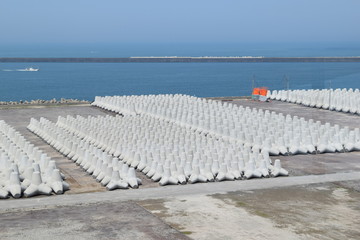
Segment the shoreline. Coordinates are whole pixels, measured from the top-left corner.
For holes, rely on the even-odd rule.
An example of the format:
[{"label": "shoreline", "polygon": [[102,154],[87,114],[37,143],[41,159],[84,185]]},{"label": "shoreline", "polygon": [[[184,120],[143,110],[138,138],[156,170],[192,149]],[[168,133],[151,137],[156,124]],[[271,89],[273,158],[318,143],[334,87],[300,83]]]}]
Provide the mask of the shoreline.
[{"label": "shoreline", "polygon": [[92,102],[86,100],[70,99],[68,99],[62,98],[58,100],[54,98],[55,99],[47,100],[38,99],[34,100],[26,101],[19,100],[21,101],[0,101],[0,109],[16,108],[33,107],[43,107],[66,106],[70,106],[77,105],[75,106],[82,105],[88,105]]},{"label": "shoreline", "polygon": [[277,62],[360,62],[360,57],[353,56],[355,57],[136,57],[114,58],[37,58],[15,57],[17,58],[9,57],[4,57],[0,58],[0,62],[5,63],[23,62],[26,63],[51,63],[49,62],[58,63],[215,63],[227,63],[229,62],[238,63]]},{"label": "shoreline", "polygon": [[[70,105],[88,105],[92,103],[92,101],[73,99],[68,99],[62,98],[59,100],[55,99],[47,100],[39,99],[27,101],[0,101],[0,109],[6,108],[27,107],[32,107],[39,106],[46,107]],[[242,99],[251,99],[251,96],[223,96],[221,97],[205,97],[205,99],[209,99],[223,101],[230,101]]]}]

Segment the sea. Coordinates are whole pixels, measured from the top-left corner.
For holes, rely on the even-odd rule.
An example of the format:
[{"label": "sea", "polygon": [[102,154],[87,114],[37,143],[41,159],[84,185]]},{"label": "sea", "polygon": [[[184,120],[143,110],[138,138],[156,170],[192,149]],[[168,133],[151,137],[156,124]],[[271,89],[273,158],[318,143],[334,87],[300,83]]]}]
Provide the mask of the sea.
[{"label": "sea", "polygon": [[[95,96],[158,94],[174,94],[179,93],[202,97],[241,96],[251,95],[252,87],[266,87],[270,90],[295,89],[352,88],[360,88],[360,63],[0,63],[0,101],[13,101],[41,99],[48,100],[52,99],[69,98],[93,101]],[[0,57],[125,57],[148,56],[242,56],[285,57],[360,56],[360,43],[210,43],[159,43],[69,44],[51,44],[0,44]],[[28,67],[40,68],[38,72],[20,71]]]}]

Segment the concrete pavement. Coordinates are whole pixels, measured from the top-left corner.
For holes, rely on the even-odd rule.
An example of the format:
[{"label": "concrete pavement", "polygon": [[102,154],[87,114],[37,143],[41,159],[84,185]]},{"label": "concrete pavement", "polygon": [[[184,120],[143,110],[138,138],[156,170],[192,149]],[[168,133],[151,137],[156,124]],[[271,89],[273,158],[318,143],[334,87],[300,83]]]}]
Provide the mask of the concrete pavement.
[{"label": "concrete pavement", "polygon": [[242,191],[277,188],[301,185],[323,183],[356,180],[360,180],[360,172],[352,172],[348,173],[339,173],[320,175],[315,175],[288,177],[234,181],[218,182],[202,184],[193,184],[170,186],[155,188],[134,189],[103,192],[86,193],[73,195],[61,195],[49,197],[38,197],[26,199],[9,199],[0,201],[0,211],[7,211],[11,209],[38,208],[48,208],[52,206],[62,206],[94,203],[119,202],[132,200],[153,199],[173,197],[185,195],[200,195],[224,193],[238,191]]}]

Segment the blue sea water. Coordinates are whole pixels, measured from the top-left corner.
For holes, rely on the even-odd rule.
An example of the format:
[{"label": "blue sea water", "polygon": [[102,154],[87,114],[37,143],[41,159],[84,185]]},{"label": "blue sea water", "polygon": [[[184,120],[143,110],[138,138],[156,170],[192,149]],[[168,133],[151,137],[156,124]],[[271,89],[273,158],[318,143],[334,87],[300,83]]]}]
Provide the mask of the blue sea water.
[{"label": "blue sea water", "polygon": [[[22,63],[0,63],[0,101],[13,101],[39,99],[70,98],[93,100],[96,95],[116,95],[180,93],[202,97],[219,96],[231,96],[250,95],[253,86],[266,86],[270,89],[283,89],[288,87],[292,89],[329,88],[360,88],[360,63],[38,63],[34,64]],[[265,56],[285,57],[326,56],[360,56],[360,45],[353,44],[333,45],[266,45],[208,45],[187,44],[183,45],[170,44],[158,45],[138,45],[134,44],[110,46],[100,45],[86,45],[0,46],[0,57],[118,57],[141,56]],[[30,72],[16,71],[31,66],[40,68],[39,72]]]}]

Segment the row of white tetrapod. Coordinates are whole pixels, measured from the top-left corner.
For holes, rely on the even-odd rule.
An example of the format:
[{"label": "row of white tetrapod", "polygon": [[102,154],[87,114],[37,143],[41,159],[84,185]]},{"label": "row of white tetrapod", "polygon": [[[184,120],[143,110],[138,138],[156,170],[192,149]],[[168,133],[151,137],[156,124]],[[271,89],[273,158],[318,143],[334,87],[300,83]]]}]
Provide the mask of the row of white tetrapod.
[{"label": "row of white tetrapod", "polygon": [[351,89],[315,89],[283,90],[273,90],[272,92],[268,91],[268,99],[282,101],[304,105],[304,106],[320,108],[335,111],[356,114],[360,114],[360,92],[358,88],[354,90],[350,88]]},{"label": "row of white tetrapod", "polygon": [[341,128],[337,125],[332,126],[328,123],[323,124],[319,121],[315,121],[311,119],[307,120],[294,116],[279,114],[266,110],[244,107],[196,97],[178,94],[174,95],[167,94],[165,95],[115,96],[96,97],[92,105],[96,106],[124,115],[139,115],[143,116],[148,115],[160,120],[165,120],[179,125],[195,131],[220,138],[233,140],[250,147],[254,150],[260,150],[265,149],[272,155],[277,155],[338,152],[352,151],[356,151],[360,150],[360,133],[359,128],[351,130],[347,127]]},{"label": "row of white tetrapod", "polygon": [[[135,116],[95,118],[91,117],[87,119],[79,116],[75,119],[69,116],[66,118],[59,117],[57,125],[74,132],[85,139],[93,142],[97,144],[101,147],[106,146],[109,151],[113,150],[115,154],[124,153],[120,155],[126,162],[132,166],[137,167],[142,161],[142,165],[156,165],[159,160],[165,169],[173,164],[178,169],[184,169],[186,178],[190,178],[192,168],[199,167],[200,171],[205,171],[205,168],[213,170],[212,175],[207,181],[213,181],[214,179],[220,181],[225,180],[222,176],[234,176],[227,178],[232,180],[242,178],[277,176],[278,172],[272,167],[268,152],[264,150],[260,156],[259,151],[252,152],[251,148],[240,145],[233,141],[216,138],[211,135],[202,134],[167,121],[156,119],[150,116]],[[262,175],[253,175],[253,168],[264,169],[260,171],[264,174]],[[224,167],[220,175],[216,170],[220,166]],[[80,130],[79,126],[87,126]],[[136,157],[137,150],[140,154]],[[91,132],[96,134],[89,134]]]},{"label": "row of white tetrapod", "polygon": [[36,147],[28,141],[18,132],[4,121],[0,119],[0,198],[7,198],[11,196],[15,198],[20,198],[21,196],[30,197],[38,195],[50,195],[51,193],[60,194],[69,189],[69,185],[63,180],[64,176],[57,168],[55,162],[37,147]]},{"label": "row of white tetrapod", "polygon": [[58,127],[50,121],[44,118],[42,118],[38,121],[32,118],[28,127],[28,129],[37,135],[63,155],[70,159],[83,168],[87,173],[91,175],[99,182],[109,190],[119,189],[136,188],[143,183],[136,176],[135,169],[125,164],[117,158],[108,154],[90,143],[65,130]]},{"label": "row of white tetrapod", "polygon": [[[229,140],[217,139],[210,135],[201,134],[175,124],[148,116],[127,116],[121,117],[101,116],[84,118],[79,115],[75,118],[69,116],[65,118],[59,117],[56,125],[43,118],[39,121],[32,119],[28,128],[43,138],[52,145],[47,136],[49,136],[61,145],[66,145],[66,149],[78,152],[79,146],[87,146],[78,154],[86,156],[82,158],[81,163],[88,162],[95,157],[86,153],[87,148],[97,149],[121,160],[124,165],[142,172],[154,181],[158,181],[160,185],[194,183],[199,182],[218,181],[287,175],[287,171],[281,167],[280,160],[276,160],[273,166],[267,152],[257,152],[253,153],[249,147],[238,146]],[[75,126],[87,126],[79,131]],[[73,139],[79,139],[81,144],[77,144]],[[106,162],[108,167],[112,167],[110,162]]]}]

